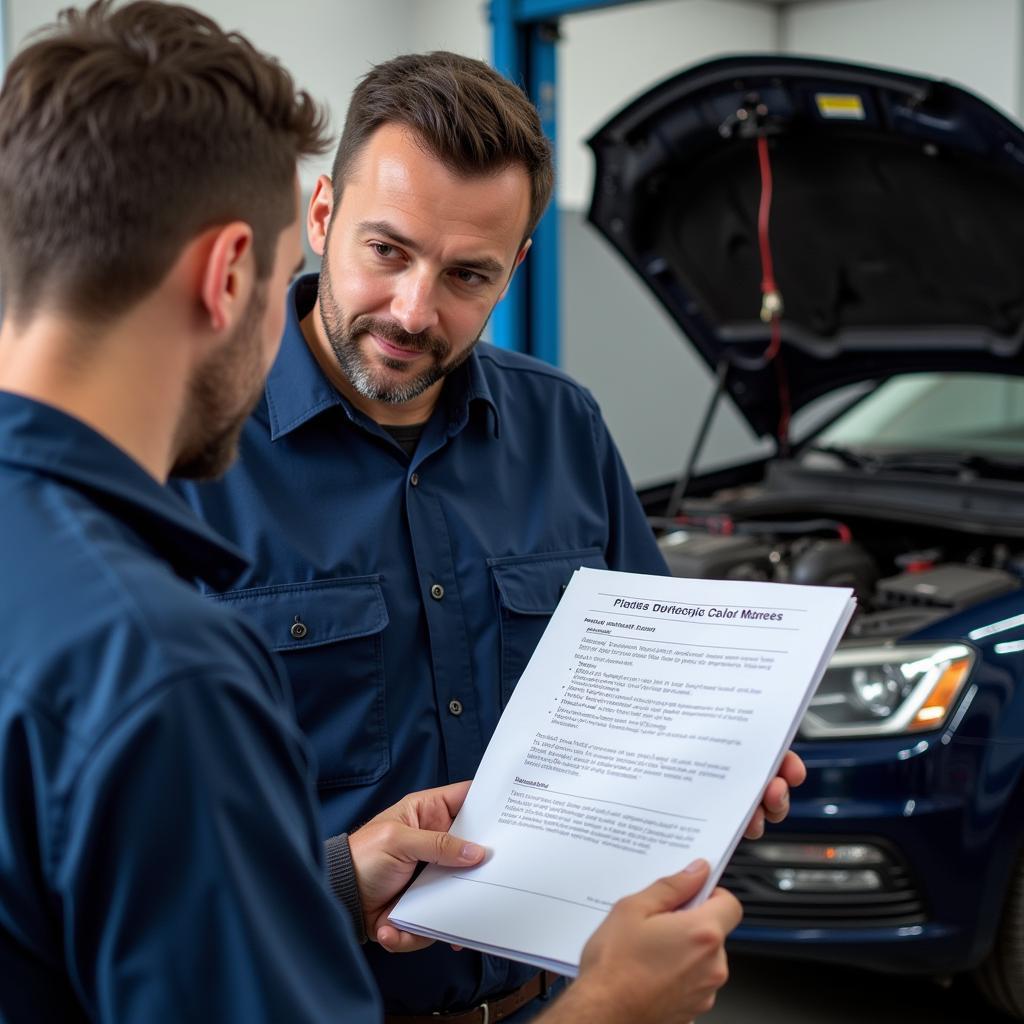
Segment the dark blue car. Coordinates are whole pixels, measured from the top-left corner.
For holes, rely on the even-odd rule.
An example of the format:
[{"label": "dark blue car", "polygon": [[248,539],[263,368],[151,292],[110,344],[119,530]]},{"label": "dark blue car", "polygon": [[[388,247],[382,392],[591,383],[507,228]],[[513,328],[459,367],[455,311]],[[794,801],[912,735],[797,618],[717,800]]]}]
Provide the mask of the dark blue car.
[{"label": "dark blue car", "polygon": [[590,219],[645,281],[716,375],[717,387],[703,427],[710,425],[718,399],[729,397],[758,434],[775,439],[774,456],[705,475],[693,474],[703,429],[682,478],[642,494],[674,573],[681,575],[853,585],[860,608],[802,724],[797,747],[810,771],[786,822],[757,844],[741,844],[724,878],[747,909],[735,947],[901,972],[972,973],[990,1002],[1024,1020],[1024,288],[1024,131],[985,102],[946,82],[834,62],[769,56],[722,59],[685,71],[628,105],[592,138],[597,170]]}]

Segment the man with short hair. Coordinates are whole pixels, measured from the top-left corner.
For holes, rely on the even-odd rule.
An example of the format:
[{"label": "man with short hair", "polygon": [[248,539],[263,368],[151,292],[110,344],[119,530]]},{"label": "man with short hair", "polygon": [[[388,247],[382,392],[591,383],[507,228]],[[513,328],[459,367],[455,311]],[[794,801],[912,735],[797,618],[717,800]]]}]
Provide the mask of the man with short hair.
[{"label": "man with short hair", "polygon": [[[371,70],[354,91],[331,177],[320,177],[309,205],[306,234],[322,261],[320,274],[301,277],[289,295],[285,334],[263,398],[242,434],[240,463],[218,485],[184,485],[185,497],[206,520],[248,552],[254,563],[230,590],[203,585],[212,598],[250,616],[284,658],[296,692],[298,717],[317,754],[319,794],[327,836],[367,818],[405,791],[472,777],[500,715],[573,571],[580,565],[664,574],[663,562],[617,451],[591,395],[553,367],[477,341],[530,246],[530,235],[552,196],[551,149],[533,107],[521,91],[482,62],[449,53],[401,56]],[[412,1021],[437,1013],[453,1024],[533,1016],[555,979],[521,964],[437,945],[410,958],[392,958],[381,946],[367,948],[368,961],[382,989],[389,1019]],[[785,812],[786,782],[800,782],[803,766],[792,756],[766,796],[765,809],[776,820]]]},{"label": "man with short hair", "polygon": [[[11,1022],[368,1022],[380,1020],[379,999],[354,939],[358,929],[400,951],[425,944],[387,924],[387,911],[421,860],[470,867],[484,851],[447,833],[469,786],[463,783],[408,796],[360,829],[350,862],[346,842],[331,842],[337,894],[349,901],[349,915],[327,890],[308,748],[293,719],[290,688],[275,659],[244,619],[201,599],[187,580],[228,586],[245,563],[161,485],[172,469],[206,475],[224,470],[279,344],[287,282],[299,258],[296,159],[324,145],[322,115],[280,67],[194,10],[142,0],[115,9],[106,1],[74,13],[13,59],[0,94],[0,268],[5,314],[0,334],[0,619],[5,625],[0,652],[0,1019]],[[721,891],[697,910],[673,914],[707,879],[707,866],[698,864],[618,904],[585,950],[583,978],[547,1021],[687,1021],[707,1007],[725,978],[724,937],[740,918],[736,901]]]}]

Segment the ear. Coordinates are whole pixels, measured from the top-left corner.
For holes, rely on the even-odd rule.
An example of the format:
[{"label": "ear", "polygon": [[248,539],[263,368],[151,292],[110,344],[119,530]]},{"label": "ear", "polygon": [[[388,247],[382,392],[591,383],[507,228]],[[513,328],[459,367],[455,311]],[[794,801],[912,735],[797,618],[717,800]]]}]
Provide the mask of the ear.
[{"label": "ear", "polygon": [[324,254],[328,229],[333,209],[333,182],[327,175],[320,175],[314,188],[307,213],[306,227],[308,240],[313,252],[320,256]]},{"label": "ear", "polygon": [[517,254],[512,271],[498,299],[499,302],[504,298],[513,279],[515,272],[524,260],[528,251],[532,245],[532,239],[527,239]]},{"label": "ear", "polygon": [[200,299],[213,331],[221,333],[233,326],[246,306],[255,276],[255,266],[252,251],[253,236],[251,227],[244,222],[236,221],[215,229],[201,266]]}]

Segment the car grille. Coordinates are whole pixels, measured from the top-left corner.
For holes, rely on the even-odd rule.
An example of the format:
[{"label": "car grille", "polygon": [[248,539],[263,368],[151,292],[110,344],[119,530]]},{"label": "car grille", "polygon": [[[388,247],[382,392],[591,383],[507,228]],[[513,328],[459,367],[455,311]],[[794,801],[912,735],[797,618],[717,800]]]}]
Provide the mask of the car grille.
[{"label": "car grille", "polygon": [[[780,891],[774,879],[776,870],[789,867],[785,862],[767,863],[751,854],[752,842],[744,841],[739,846],[722,877],[721,884],[732,892],[744,906],[744,925],[790,929],[813,928],[830,928],[843,929],[911,926],[925,922],[926,916],[924,904],[901,857],[886,843],[887,862],[874,867],[882,878],[882,886],[875,891],[846,893],[832,891],[809,892]],[[845,842],[837,837],[829,837],[829,842]],[[800,840],[787,834],[786,839]]]}]

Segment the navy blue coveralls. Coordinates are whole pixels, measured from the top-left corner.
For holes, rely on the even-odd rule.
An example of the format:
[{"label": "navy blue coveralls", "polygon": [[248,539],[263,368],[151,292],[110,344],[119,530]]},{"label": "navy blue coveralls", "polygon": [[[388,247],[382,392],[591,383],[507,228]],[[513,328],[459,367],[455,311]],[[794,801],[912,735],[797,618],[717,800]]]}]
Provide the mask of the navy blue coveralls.
[{"label": "navy blue coveralls", "polygon": [[47,405],[0,392],[0,998],[0,1019],[10,1024],[87,1021],[264,1023],[380,1020],[379,1000],[347,916],[326,890],[314,787],[306,742],[295,723],[289,684],[249,624],[200,597],[191,582],[197,575],[213,586],[228,586],[245,564],[134,461],[87,426]]}]

